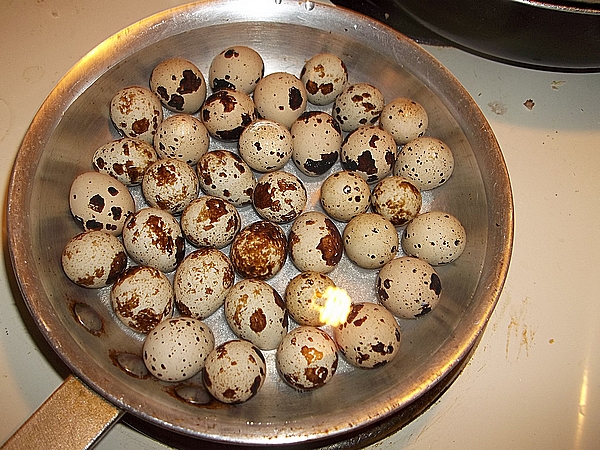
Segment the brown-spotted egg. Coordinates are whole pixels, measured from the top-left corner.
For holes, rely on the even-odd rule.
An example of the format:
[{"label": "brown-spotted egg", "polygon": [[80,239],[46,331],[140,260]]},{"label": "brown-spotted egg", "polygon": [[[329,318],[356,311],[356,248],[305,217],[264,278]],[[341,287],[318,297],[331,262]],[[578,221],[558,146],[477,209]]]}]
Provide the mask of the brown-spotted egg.
[{"label": "brown-spotted egg", "polygon": [[127,326],[141,333],[148,333],[161,321],[172,316],[174,304],[174,293],[170,280],[159,270],[149,266],[132,266],[125,270],[111,287],[110,296],[112,307],[117,317]]},{"label": "brown-spotted egg", "polygon": [[347,171],[341,171],[330,175],[321,185],[320,194],[320,202],[322,207],[329,216],[338,221],[347,222],[357,215],[367,212],[370,205],[371,193],[369,185],[364,178],[355,172]]},{"label": "brown-spotted egg", "polygon": [[300,78],[306,89],[309,102],[315,105],[326,105],[332,103],[335,99],[343,90],[348,80],[348,70],[344,63],[337,55],[329,53],[320,53],[310,58],[304,65],[300,74]]},{"label": "brown-spotted egg", "polygon": [[288,241],[288,248],[289,254],[295,266],[301,271],[312,271],[324,273],[331,272],[341,260],[343,253],[343,247],[341,235],[336,226],[324,213],[317,211],[309,211],[300,215],[294,222],[290,230]]},{"label": "brown-spotted egg", "polygon": [[243,92],[229,89],[224,89],[215,92],[208,97],[201,108],[200,117],[207,130],[212,137],[225,141],[235,141],[239,139],[240,135],[244,128],[254,121],[257,117],[254,103],[251,97]]},{"label": "brown-spotted egg", "polygon": [[319,111],[310,111],[302,114],[291,126],[291,133],[293,148],[292,159],[298,169],[307,176],[316,176],[321,175],[328,171],[338,159],[343,139],[339,124],[329,114]]},{"label": "brown-spotted egg", "polygon": [[264,281],[256,279],[243,279],[234,285],[226,295],[224,310],[227,322],[232,330],[238,337],[249,341],[262,350],[271,350],[277,347],[287,332],[288,318],[284,303],[277,291]]},{"label": "brown-spotted egg", "polygon": [[305,271],[297,275],[289,281],[285,291],[285,302],[288,312],[294,321],[301,325],[306,325],[318,327],[325,325],[325,322],[321,321],[320,316],[320,311],[325,302],[324,294],[327,288],[336,286],[333,280],[323,273],[311,271]]},{"label": "brown-spotted egg", "polygon": [[384,306],[371,303],[354,303],[346,321],[334,329],[334,338],[347,361],[355,367],[369,369],[379,367],[392,361],[399,352],[401,341],[401,330],[393,315]]},{"label": "brown-spotted egg", "polygon": [[289,160],[293,152],[292,136],[289,130],[283,124],[266,119],[258,119],[246,127],[242,132],[240,136],[238,146],[240,155],[251,168],[259,172],[270,172],[282,169]]},{"label": "brown-spotted egg", "polygon": [[253,204],[257,212],[262,218],[277,223],[285,223],[294,219],[300,215],[306,206],[307,200],[307,192],[302,182],[294,175],[288,172],[278,170],[278,171],[267,173],[260,177],[254,190],[253,199]]},{"label": "brown-spotted egg", "polygon": [[417,187],[421,190],[427,190],[435,188],[445,183],[450,177],[454,169],[454,158],[450,147],[439,139],[427,136],[423,136],[410,141],[403,146],[398,153],[396,162],[394,168],[394,174],[408,178]]},{"label": "brown-spotted egg", "polygon": [[204,319],[214,313],[224,302],[227,294],[233,285],[235,276],[233,267],[227,256],[219,250],[213,248],[203,247],[187,255],[176,270],[173,282],[176,306],[183,315],[200,319]]},{"label": "brown-spotted egg", "polygon": [[230,249],[230,259],[237,273],[244,278],[269,279],[279,272],[285,263],[287,252],[287,238],[282,228],[278,225],[269,221],[259,221],[246,226],[235,236]]},{"label": "brown-spotted egg", "polygon": [[136,210],[133,198],[126,186],[116,179],[104,173],[89,171],[78,175],[71,184],[69,198],[70,210],[76,222],[86,231],[103,231],[117,236],[121,234],[126,220]]},{"label": "brown-spotted egg", "polygon": [[139,210],[129,218],[123,230],[123,243],[129,256],[139,264],[152,266],[166,273],[173,271],[183,259],[185,250],[185,240],[178,221],[167,211],[151,207],[147,207]]},{"label": "brown-spotted egg", "polygon": [[192,114],[198,111],[202,105],[206,97],[207,88],[205,80],[202,73],[194,63],[182,58],[169,58],[156,65],[151,74],[150,81],[150,88],[160,99],[162,104],[169,110],[188,114]]},{"label": "brown-spotted egg", "polygon": [[255,176],[251,169],[240,156],[232,152],[225,150],[215,150],[206,153],[200,159],[196,167],[197,172],[201,189],[207,194],[221,198],[228,201],[236,207],[241,207],[251,204],[256,181]]},{"label": "brown-spotted egg", "polygon": [[70,280],[79,285],[88,288],[99,288],[107,286],[113,283],[119,274],[127,268],[127,256],[123,246],[118,238],[110,234],[100,231],[86,231],[71,238],[63,250],[61,257],[61,262],[64,272]]},{"label": "brown-spotted egg", "polygon": [[212,331],[206,324],[199,320],[188,317],[177,317],[165,320],[159,324],[147,335],[143,345],[142,353],[144,362],[149,372],[158,379],[169,382],[179,382],[190,378],[202,371],[207,357],[214,349],[215,343]]},{"label": "brown-spotted egg", "polygon": [[251,343],[245,340],[231,340],[220,345],[211,352],[206,359],[203,374],[204,383],[207,389],[214,398],[226,404],[238,404],[249,400],[257,394],[266,379],[266,364],[265,359],[261,351]]},{"label": "brown-spotted egg", "polygon": [[376,126],[365,126],[357,129],[346,136],[341,148],[341,163],[343,168],[349,171],[353,171],[364,177],[367,183],[375,183],[392,173],[396,159],[397,148],[393,137],[386,131]]},{"label": "brown-spotted egg", "polygon": [[188,204],[197,198],[199,190],[199,182],[195,170],[188,164],[178,159],[168,158],[166,159],[160,159],[151,165],[146,171],[143,178],[142,187],[143,194],[149,206],[162,209],[173,214],[178,214],[182,212]]},{"label": "brown-spotted egg", "polygon": [[407,319],[417,318],[432,311],[439,303],[442,287],[440,278],[432,266],[425,261],[415,257],[403,256],[387,263],[379,272],[376,284],[379,301],[384,306],[398,318]]},{"label": "brown-spotted egg", "polygon": [[122,138],[108,143],[98,148],[93,155],[92,162],[94,169],[99,172],[108,174],[122,183],[126,186],[130,186],[139,185],[142,181],[143,176],[146,170],[150,165],[158,160],[158,156],[154,147],[145,141],[139,139],[127,138]]},{"label": "brown-spotted egg", "polygon": [[399,247],[399,238],[395,227],[389,220],[378,214],[374,213],[366,213],[356,216],[350,220],[344,229],[343,234],[343,242],[345,252],[349,259],[362,268],[372,269],[380,268],[395,257]]},{"label": "brown-spotted egg", "polygon": [[383,179],[374,187],[371,198],[373,211],[381,215],[392,222],[396,227],[402,226],[409,222],[417,216],[421,209],[422,203],[422,197],[418,188],[410,181],[404,177],[396,176],[391,176]]},{"label": "brown-spotted egg", "polygon": [[227,48],[222,51],[212,60],[209,71],[209,80],[212,88],[214,91],[225,88],[238,90],[250,95],[253,92],[258,82],[264,75],[264,63],[262,58],[259,53],[250,47],[238,45]]},{"label": "brown-spotted egg", "polygon": [[210,140],[209,134],[204,125],[200,120],[193,116],[186,114],[175,114],[163,120],[159,127],[154,139],[154,146],[158,154],[162,158],[172,158],[180,160],[194,166],[203,154],[207,152],[209,148]]},{"label": "brown-spotted egg", "polygon": [[282,340],[277,349],[276,356],[276,367],[281,377],[291,386],[299,390],[309,390],[321,387],[331,380],[337,370],[338,364],[337,346],[331,337],[319,328],[307,326],[300,326],[289,332]]},{"label": "brown-spotted egg", "polygon": [[346,132],[350,132],[355,130],[359,127],[373,125],[377,123],[381,112],[385,104],[383,95],[379,89],[367,83],[357,83],[346,86],[342,92],[337,97],[334,103],[332,111],[332,115],[338,122],[342,130]]},{"label": "brown-spotted egg", "polygon": [[146,88],[138,86],[132,86],[120,90],[113,97],[110,104],[110,117],[115,126],[124,137],[138,138],[152,144],[157,130],[163,119],[163,111],[161,101],[153,92]]},{"label": "brown-spotted egg", "polygon": [[426,111],[421,104],[408,98],[396,98],[384,106],[380,116],[380,126],[387,131],[391,133],[398,145],[404,144],[416,138],[424,135],[428,127],[428,116]]},{"label": "brown-spotted egg", "polygon": [[218,249],[225,247],[231,243],[241,227],[241,217],[235,206],[229,202],[220,198],[208,195],[203,195],[190,203],[184,210],[181,216],[180,222],[182,230],[187,239],[196,247],[214,247]]},{"label": "brown-spotted egg", "polygon": [[263,77],[257,84],[253,96],[258,114],[263,118],[269,119],[282,124],[289,129],[295,120],[305,111],[307,104],[307,95],[306,90],[303,84],[295,75],[285,72],[275,72]]},{"label": "brown-spotted egg", "polygon": [[423,259],[434,266],[450,263],[457,259],[464,251],[466,244],[466,232],[460,221],[454,216],[448,213],[440,211],[431,211],[419,215],[408,224],[404,231],[401,241],[402,248],[407,255]]}]

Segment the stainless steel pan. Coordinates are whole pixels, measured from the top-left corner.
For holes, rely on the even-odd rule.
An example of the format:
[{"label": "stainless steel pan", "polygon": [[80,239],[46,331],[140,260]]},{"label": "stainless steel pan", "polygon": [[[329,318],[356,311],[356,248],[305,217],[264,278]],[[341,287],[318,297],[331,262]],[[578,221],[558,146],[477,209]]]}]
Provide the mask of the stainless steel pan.
[{"label": "stainless steel pan", "polygon": [[[8,205],[8,236],[12,262],[25,301],[40,330],[73,373],[48,404],[68,400],[79,417],[64,428],[71,430],[84,417],[84,427],[93,432],[78,431],[86,441],[109,427],[124,412],[160,428],[192,438],[231,443],[261,445],[319,445],[322,439],[337,439],[407,410],[436,389],[465,362],[483,331],[497,301],[507,273],[512,246],[513,210],[509,179],[498,144],[480,109],[456,79],[434,58],[408,38],[375,21],[342,8],[317,3],[282,0],[224,0],[201,2],[169,10],[135,24],[105,41],[84,58],[59,82],[39,111],[25,137],[16,159],[10,185]],[[127,85],[147,85],[151,68],[166,57],[183,56],[197,63],[206,75],[212,57],[231,44],[251,45],[264,56],[267,72],[282,70],[298,73],[307,58],[323,50],[339,54],[347,64],[352,81],[367,81],[377,85],[389,100],[397,96],[410,96],[423,104],[430,114],[430,134],[439,137],[452,147],[457,162],[454,176],[438,192],[427,194],[426,208],[448,210],[460,218],[468,233],[468,247],[459,260],[439,270],[444,286],[443,298],[436,311],[415,321],[402,321],[403,343],[401,353],[393,363],[373,371],[342,369],[330,384],[315,392],[299,393],[279,381],[273,367],[273,354],[267,354],[271,372],[261,392],[249,402],[230,407],[205,398],[199,379],[173,386],[144,376],[130,356],[141,353],[142,337],[120,326],[109,307],[107,290],[88,290],[75,286],[63,275],[59,257],[66,242],[79,231],[68,210],[68,190],[73,177],[90,167],[91,156],[97,147],[118,137],[108,118],[108,104],[114,92]],[[331,275],[342,287],[347,281],[354,299],[375,299],[371,275],[362,273],[347,262]],[[219,328],[218,315],[214,322],[218,341],[228,338],[226,327]],[[290,273],[285,271],[272,282],[280,290]],[[45,427],[46,421],[34,416],[29,425]],[[30,428],[9,441],[14,445],[18,436],[33,439]]]}]

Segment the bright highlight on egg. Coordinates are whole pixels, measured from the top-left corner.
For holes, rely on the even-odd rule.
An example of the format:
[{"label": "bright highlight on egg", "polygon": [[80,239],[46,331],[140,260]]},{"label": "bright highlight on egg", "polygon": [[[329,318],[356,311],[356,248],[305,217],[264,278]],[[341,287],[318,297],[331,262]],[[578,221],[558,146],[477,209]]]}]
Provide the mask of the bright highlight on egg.
[{"label": "bright highlight on egg", "polygon": [[350,297],[344,289],[333,286],[328,286],[321,296],[325,299],[323,306],[317,305],[315,306],[319,309],[321,322],[331,326],[337,326],[342,323],[345,322],[350,312],[352,302]]}]

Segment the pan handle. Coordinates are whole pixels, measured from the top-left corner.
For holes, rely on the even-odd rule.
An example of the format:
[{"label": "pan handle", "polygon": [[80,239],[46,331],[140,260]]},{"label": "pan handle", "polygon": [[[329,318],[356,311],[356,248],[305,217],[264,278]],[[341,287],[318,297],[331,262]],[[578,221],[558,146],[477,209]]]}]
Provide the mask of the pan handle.
[{"label": "pan handle", "polygon": [[124,413],[113,405],[91,390],[73,375],[70,375],[32,415],[8,440],[1,448],[5,450],[30,449],[40,448],[83,449],[91,448],[92,444],[104,432],[111,428]]}]

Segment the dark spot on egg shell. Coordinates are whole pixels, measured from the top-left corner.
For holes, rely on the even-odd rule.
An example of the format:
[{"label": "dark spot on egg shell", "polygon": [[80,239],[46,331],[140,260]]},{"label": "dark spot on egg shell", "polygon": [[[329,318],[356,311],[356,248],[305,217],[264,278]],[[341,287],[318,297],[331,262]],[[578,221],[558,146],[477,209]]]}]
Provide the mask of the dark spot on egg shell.
[{"label": "dark spot on egg shell", "polygon": [[[313,95],[317,93],[319,90],[319,86],[314,81],[310,80],[309,80],[305,83],[305,87],[307,91],[307,92]],[[302,76],[304,74],[301,74],[301,78]],[[303,68],[303,72],[305,71]]]},{"label": "dark spot on egg shell", "polygon": [[[104,224],[101,222],[97,221],[93,219],[92,219],[85,221],[84,227],[86,230],[97,231],[102,231],[104,228]],[[84,221],[80,219],[82,224],[83,222]]]},{"label": "dark spot on egg shell", "polygon": [[251,397],[255,396],[259,390],[262,384],[263,380],[263,378],[259,375],[257,375],[254,380],[253,384],[251,385],[250,390],[252,394]]},{"label": "dark spot on egg shell", "polygon": [[328,373],[329,375],[329,370],[325,367],[320,366],[315,368],[311,367],[305,369],[304,374],[307,380],[312,383],[314,388],[316,388],[324,385],[327,379]]},{"label": "dark spot on egg shell", "polygon": [[96,194],[90,198],[88,204],[88,208],[93,211],[100,213],[104,210],[105,202],[104,198],[99,194]]},{"label": "dark spot on egg shell", "polygon": [[262,309],[259,308],[254,311],[250,317],[250,328],[256,333],[260,333],[266,328],[267,324],[267,319]]},{"label": "dark spot on egg shell", "polygon": [[127,265],[127,255],[124,251],[120,251],[113,259],[111,263],[109,274],[106,283],[111,284],[115,282],[118,277],[125,269]]},{"label": "dark spot on egg shell", "polygon": [[298,88],[294,87],[291,87],[288,92],[289,102],[289,107],[294,111],[302,107],[303,101],[304,100],[301,92]]},{"label": "dark spot on egg shell", "polygon": [[137,135],[140,135],[148,131],[150,127],[150,122],[148,118],[143,118],[136,121],[132,124],[132,128],[133,132]]},{"label": "dark spot on egg shell", "polygon": [[319,242],[317,249],[321,252],[322,258],[328,266],[336,266],[340,261],[343,254],[343,245],[341,236],[339,231],[333,222],[329,218],[325,218],[325,224],[328,232]]},{"label": "dark spot on egg shell", "polygon": [[438,297],[441,293],[442,288],[441,281],[438,275],[435,272],[431,274],[431,278],[430,285],[429,284],[430,289],[434,291]]},{"label": "dark spot on egg shell", "polygon": [[156,92],[165,102],[169,100],[169,96],[167,91],[165,87],[161,85],[157,87]]},{"label": "dark spot on egg shell", "polygon": [[184,107],[185,101],[184,97],[182,95],[176,94],[172,94],[168,102],[167,103],[168,106],[173,109],[178,111],[182,111]]},{"label": "dark spot on egg shell", "polygon": [[227,49],[223,54],[224,57],[228,59],[232,58],[236,57],[235,58],[239,57],[239,52],[235,51],[235,49]]},{"label": "dark spot on egg shell", "polygon": [[317,160],[307,159],[303,166],[305,170],[313,174],[317,175],[321,175],[328,171],[335,163],[339,156],[339,152],[333,152],[326,154],[321,154],[321,159]]},{"label": "dark spot on egg shell", "polygon": [[177,92],[183,95],[193,93],[197,91],[202,85],[202,79],[195,74],[191,69],[185,69],[182,74]]},{"label": "dark spot on egg shell", "polygon": [[226,89],[236,89],[236,86],[230,82],[225,79],[219,78],[214,78],[212,83],[213,87],[213,89],[217,90]]}]

